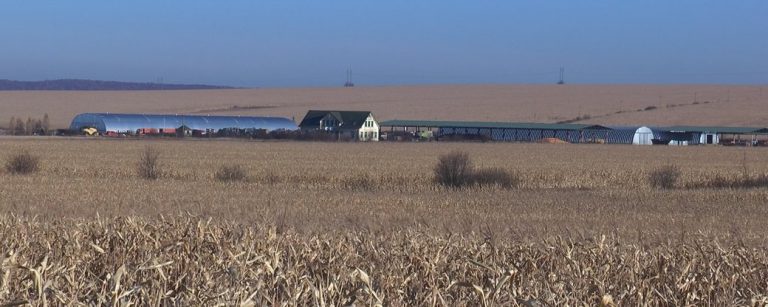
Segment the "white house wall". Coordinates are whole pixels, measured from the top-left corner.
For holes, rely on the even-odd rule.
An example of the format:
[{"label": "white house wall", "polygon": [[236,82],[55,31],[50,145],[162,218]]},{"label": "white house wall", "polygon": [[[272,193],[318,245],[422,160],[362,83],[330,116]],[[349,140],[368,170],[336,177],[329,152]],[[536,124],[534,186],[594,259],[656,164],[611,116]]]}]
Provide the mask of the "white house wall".
[{"label": "white house wall", "polygon": [[372,115],[368,115],[370,116],[366,120],[366,122],[371,121],[372,125],[369,127],[364,124],[358,131],[358,136],[359,140],[364,141],[379,141],[379,126],[378,122],[374,119]]}]

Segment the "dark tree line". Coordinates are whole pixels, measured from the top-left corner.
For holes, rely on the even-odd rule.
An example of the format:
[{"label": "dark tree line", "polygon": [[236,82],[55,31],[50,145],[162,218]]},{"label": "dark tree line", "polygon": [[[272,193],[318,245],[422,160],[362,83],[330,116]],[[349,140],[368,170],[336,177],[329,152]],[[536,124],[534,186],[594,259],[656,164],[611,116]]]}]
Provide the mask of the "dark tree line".
[{"label": "dark tree line", "polygon": [[175,84],[139,82],[125,82],[92,80],[69,79],[63,79],[59,80],[31,81],[0,80],[0,90],[178,90],[201,89],[230,89],[233,87],[192,84]]},{"label": "dark tree line", "polygon": [[41,118],[34,119],[30,117],[27,118],[26,121],[21,118],[11,117],[11,118],[7,127],[8,133],[12,135],[44,135],[49,134],[50,128],[49,117],[47,113]]}]

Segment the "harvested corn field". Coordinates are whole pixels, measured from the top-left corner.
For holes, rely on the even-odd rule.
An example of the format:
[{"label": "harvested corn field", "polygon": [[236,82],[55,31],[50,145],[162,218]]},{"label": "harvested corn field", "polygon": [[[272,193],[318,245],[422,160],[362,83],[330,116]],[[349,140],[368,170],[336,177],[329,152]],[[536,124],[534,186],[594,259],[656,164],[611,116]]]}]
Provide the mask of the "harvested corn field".
[{"label": "harvested corn field", "polygon": [[323,306],[362,305],[524,305],[538,302],[554,305],[600,304],[639,305],[737,304],[755,305],[768,303],[765,290],[768,285],[768,253],[742,246],[721,246],[719,242],[691,238],[687,243],[649,246],[624,242],[617,238],[564,239],[560,237],[534,242],[523,242],[459,235],[426,235],[417,229],[382,233],[347,231],[312,235],[278,231],[273,227],[239,225],[186,218],[149,222],[143,219],[125,218],[51,224],[5,217],[0,220],[1,233],[11,250],[4,255],[2,271],[2,296],[5,301],[62,305],[80,302],[91,305],[230,305],[263,306],[283,304]]},{"label": "harvested corn field", "polygon": [[[219,141],[120,141],[96,139],[9,138],[0,140],[0,157],[6,159],[23,148],[40,158],[39,171],[29,175],[0,174],[0,251],[3,255],[0,301],[36,304],[84,304],[288,305],[435,305],[596,304],[682,304],[762,305],[768,293],[767,207],[768,191],[765,187],[733,188],[704,188],[709,180],[768,174],[768,152],[761,148],[592,146],[586,145],[441,143],[383,144]],[[458,150],[466,151],[478,167],[506,170],[520,180],[516,187],[475,186],[453,189],[434,184],[432,170],[440,155]],[[159,153],[159,179],[142,179],[136,168],[148,144]],[[680,169],[679,178],[670,189],[656,189],[647,181],[650,173],[669,164]],[[217,172],[236,165],[239,180],[219,180]]]}]

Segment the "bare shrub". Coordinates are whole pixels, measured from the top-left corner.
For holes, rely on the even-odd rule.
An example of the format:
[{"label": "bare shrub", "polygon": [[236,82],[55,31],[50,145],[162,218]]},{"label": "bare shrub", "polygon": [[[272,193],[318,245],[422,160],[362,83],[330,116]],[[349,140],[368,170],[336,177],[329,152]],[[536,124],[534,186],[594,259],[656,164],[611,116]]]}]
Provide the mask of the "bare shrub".
[{"label": "bare shrub", "polygon": [[247,171],[240,165],[235,164],[233,165],[226,165],[222,166],[215,172],[214,177],[218,180],[224,182],[243,181],[247,181],[248,177]]},{"label": "bare shrub", "polygon": [[467,153],[456,151],[440,156],[437,164],[434,169],[435,182],[441,185],[451,187],[462,187],[472,182],[472,178],[473,172],[471,159]]},{"label": "bare shrub", "polygon": [[372,190],[377,186],[374,180],[370,178],[367,174],[361,174],[356,176],[344,177],[342,180],[342,184],[345,189],[363,191],[368,191]]},{"label": "bare shrub", "polygon": [[476,170],[473,172],[472,179],[473,183],[479,186],[499,186],[505,188],[513,188],[518,187],[521,181],[520,177],[516,174],[500,168],[485,168]]},{"label": "bare shrub", "polygon": [[140,177],[145,179],[152,180],[160,178],[161,171],[159,162],[160,152],[151,146],[147,146],[140,156],[140,159],[137,165],[137,172]]},{"label": "bare shrub", "polygon": [[734,188],[734,183],[738,180],[731,179],[724,176],[720,174],[716,174],[713,178],[694,186],[705,188]]},{"label": "bare shrub", "polygon": [[262,177],[261,175],[258,179],[261,183],[272,184],[276,184],[282,182],[282,180],[281,176],[274,171],[272,170],[267,170],[269,171],[262,172]]},{"label": "bare shrub", "polygon": [[9,157],[6,162],[5,167],[7,172],[13,174],[17,174],[21,175],[30,174],[38,171],[40,162],[40,158],[30,153],[26,149],[22,149]]},{"label": "bare shrub", "polygon": [[750,178],[749,182],[749,186],[755,188],[768,187],[768,174],[762,174],[754,177]]},{"label": "bare shrub", "polygon": [[714,177],[689,185],[689,188],[701,188],[724,189],[740,189],[757,188],[768,187],[768,175],[764,174],[753,176],[748,175],[739,177],[726,177],[717,173]]},{"label": "bare shrub", "polygon": [[648,180],[651,186],[655,188],[668,189],[672,189],[675,187],[680,176],[680,170],[677,166],[671,165],[667,165],[658,168],[652,171],[649,175]]}]

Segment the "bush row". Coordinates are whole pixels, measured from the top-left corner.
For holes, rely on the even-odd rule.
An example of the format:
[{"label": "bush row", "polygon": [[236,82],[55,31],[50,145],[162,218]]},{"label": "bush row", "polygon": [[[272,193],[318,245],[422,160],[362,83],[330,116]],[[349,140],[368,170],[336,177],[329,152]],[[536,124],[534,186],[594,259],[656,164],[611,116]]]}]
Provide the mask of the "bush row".
[{"label": "bush row", "polygon": [[[521,177],[516,173],[500,168],[475,168],[469,155],[465,152],[456,151],[440,156],[433,170],[434,174],[434,182],[439,185],[451,188],[495,186],[505,188],[517,188],[521,183]],[[649,172],[647,179],[650,186],[657,189],[694,188],[757,188],[768,187],[768,174],[753,176],[746,172],[740,177],[726,177],[719,175],[697,182],[681,186],[679,180],[681,173],[680,168],[674,165],[665,165]],[[6,158],[5,169],[8,174],[23,175],[37,172],[40,167],[40,158],[24,148]],[[137,176],[149,180],[154,180],[162,177],[162,171],[160,163],[160,152],[153,147],[147,146],[140,156],[136,166]],[[219,181],[226,182],[247,181],[249,177],[247,170],[240,165],[234,164],[222,165],[214,174],[214,178]],[[345,188],[355,190],[369,190],[375,187],[375,182],[364,176],[363,178],[347,178],[342,183]]]}]

